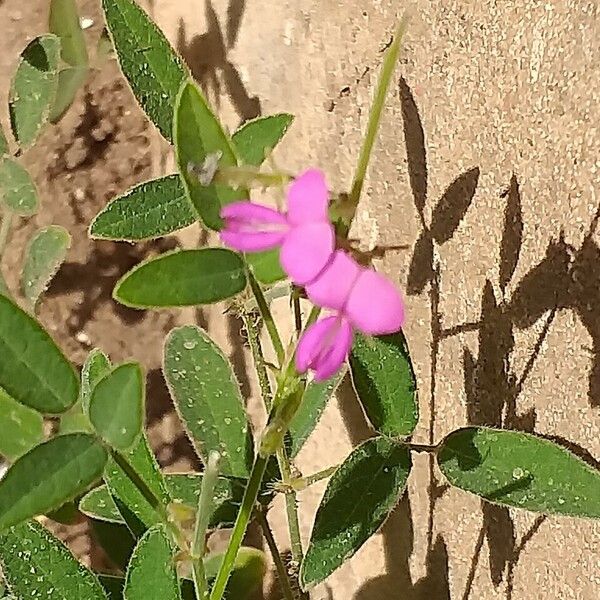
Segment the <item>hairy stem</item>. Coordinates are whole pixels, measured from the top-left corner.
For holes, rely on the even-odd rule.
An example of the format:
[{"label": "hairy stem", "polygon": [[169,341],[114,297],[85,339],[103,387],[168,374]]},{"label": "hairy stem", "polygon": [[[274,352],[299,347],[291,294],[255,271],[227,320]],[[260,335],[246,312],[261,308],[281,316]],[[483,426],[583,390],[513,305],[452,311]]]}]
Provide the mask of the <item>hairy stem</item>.
[{"label": "hairy stem", "polygon": [[258,496],[261,484],[266,468],[268,458],[257,455],[243,498],[242,503],[236,519],[229,543],[222,562],[216,577],[210,596],[210,600],[221,600],[225,591],[226,586],[233,569],[234,563],[241,545]]},{"label": "hairy stem", "polygon": [[242,312],[242,318],[247,334],[249,346],[251,351],[264,404],[268,413],[271,409],[273,400],[272,396],[272,392],[261,342],[256,318],[256,313]]},{"label": "hairy stem", "polygon": [[280,446],[276,454],[279,468],[282,476],[282,480],[286,490],[285,496],[286,512],[293,560],[299,567],[303,558],[303,551],[299,523],[297,498],[296,493],[291,486],[292,480],[290,463],[284,446]]},{"label": "hairy stem", "polygon": [[288,573],[278,548],[271,529],[263,509],[257,511],[257,517],[274,562],[276,568],[277,574],[284,600],[295,600],[294,594]]},{"label": "hairy stem", "polygon": [[260,312],[268,332],[280,366],[284,365],[285,359],[285,351],[275,322],[260,285],[255,278],[252,272],[248,269],[247,273],[249,282]]},{"label": "hairy stem", "polygon": [[402,39],[406,29],[407,19],[403,16],[396,31],[392,43],[385,54],[381,73],[370,114],[366,132],[359,156],[357,167],[349,196],[350,205],[355,211],[359,201],[379,126],[386,97],[399,54]]},{"label": "hairy stem", "polygon": [[213,509],[214,501],[214,492],[218,477],[219,472],[218,467],[220,456],[218,452],[212,451],[209,455],[205,470],[203,475],[200,495],[197,510],[193,544],[191,551],[191,555],[193,563],[193,578],[197,599],[202,600],[208,596],[208,585],[204,569],[203,558],[205,553],[206,537],[208,529],[209,519]]}]

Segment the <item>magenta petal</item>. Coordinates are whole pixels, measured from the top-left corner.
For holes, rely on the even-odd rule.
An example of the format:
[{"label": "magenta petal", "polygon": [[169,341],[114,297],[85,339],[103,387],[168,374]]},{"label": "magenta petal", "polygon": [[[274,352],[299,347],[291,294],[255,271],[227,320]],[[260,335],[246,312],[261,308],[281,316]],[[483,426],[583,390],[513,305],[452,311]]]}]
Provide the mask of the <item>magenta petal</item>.
[{"label": "magenta petal", "polygon": [[353,325],[363,333],[374,335],[393,333],[400,329],[404,321],[404,304],[399,292],[387,278],[371,269],[364,269],[356,281],[349,296],[344,312]]},{"label": "magenta petal", "polygon": [[221,209],[221,216],[224,221],[224,226],[220,233],[221,240],[228,246],[237,250],[245,252],[254,252],[266,250],[279,246],[282,242],[288,230],[287,220],[284,215],[270,207],[246,201],[230,203]]},{"label": "magenta petal", "polygon": [[336,315],[319,320],[308,328],[299,341],[296,353],[296,367],[299,372],[303,373],[310,369],[315,372],[315,381],[324,381],[336,373],[340,368],[348,356],[352,342],[352,327],[346,319]]},{"label": "magenta petal", "polygon": [[287,221],[285,216],[277,210],[265,205],[255,203],[248,201],[239,201],[225,205],[221,210],[220,214],[222,219],[226,222],[230,221],[242,224],[261,226],[276,225],[285,226]]},{"label": "magenta petal", "polygon": [[331,309],[340,310],[344,307],[356,280],[361,272],[359,265],[345,252],[339,250],[334,253],[333,258],[318,277],[305,287],[308,298],[317,306]]},{"label": "magenta petal", "polygon": [[320,170],[314,169],[306,171],[295,179],[289,186],[287,194],[287,204],[288,210],[287,214],[288,222],[292,225],[299,225],[308,223],[323,222],[328,221],[328,192],[324,175]]},{"label": "magenta petal", "polygon": [[328,223],[314,223],[291,228],[282,245],[280,260],[282,267],[293,282],[299,285],[304,285],[315,279],[332,258],[335,244],[335,235],[332,226]]}]

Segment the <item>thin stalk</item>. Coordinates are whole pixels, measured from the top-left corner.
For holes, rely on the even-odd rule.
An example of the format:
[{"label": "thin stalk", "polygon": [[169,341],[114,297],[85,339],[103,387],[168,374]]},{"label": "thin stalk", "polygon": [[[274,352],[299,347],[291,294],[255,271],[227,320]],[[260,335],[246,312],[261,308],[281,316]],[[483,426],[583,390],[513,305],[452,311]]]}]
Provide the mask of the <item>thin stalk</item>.
[{"label": "thin stalk", "polygon": [[218,468],[220,457],[218,452],[212,451],[209,456],[203,476],[197,511],[193,543],[191,551],[191,555],[193,563],[193,578],[197,599],[202,600],[208,596],[208,585],[204,568],[203,559],[205,552],[206,538],[210,516],[212,514],[214,502],[214,493],[217,482],[219,472]]},{"label": "thin stalk", "polygon": [[307,476],[295,478],[292,478],[291,484],[291,488],[297,491],[301,491],[320,481],[329,477],[339,468],[339,465],[336,465]]},{"label": "thin stalk", "polygon": [[302,330],[302,316],[300,298],[296,292],[296,289],[292,293],[292,297],[294,318],[296,334],[299,336]]},{"label": "thin stalk", "polygon": [[268,375],[266,363],[256,322],[254,317],[256,313],[243,312],[242,319],[247,332],[248,341],[251,351],[264,404],[268,413],[271,409],[273,400],[271,387]]},{"label": "thin stalk", "polygon": [[274,562],[276,569],[278,578],[283,596],[285,600],[295,600],[295,598],[287,570],[284,564],[266,516],[263,510],[258,510],[256,514],[260,525]]},{"label": "thin stalk", "polygon": [[283,483],[286,489],[285,498],[286,512],[291,545],[292,557],[295,563],[299,566],[303,558],[303,551],[299,523],[297,497],[296,493],[292,486],[292,480],[290,464],[285,448],[281,446],[276,453],[278,464],[282,477]]},{"label": "thin stalk", "polygon": [[247,272],[249,282],[260,312],[270,337],[274,349],[280,366],[284,364],[285,358],[285,351],[276,325],[271,312],[259,283],[257,281],[249,268]]},{"label": "thin stalk", "polygon": [[388,49],[384,58],[382,69],[370,114],[366,133],[359,156],[357,167],[349,196],[350,206],[356,209],[359,201],[379,126],[386,97],[399,54],[402,39],[406,29],[407,18],[403,16],[394,35],[393,41]]},{"label": "thin stalk", "polygon": [[210,600],[221,600],[225,591],[226,586],[233,569],[234,563],[243,540],[251,516],[256,503],[262,480],[266,469],[268,458],[258,455],[255,461],[234,526],[230,540],[222,562],[216,577],[210,596]]}]

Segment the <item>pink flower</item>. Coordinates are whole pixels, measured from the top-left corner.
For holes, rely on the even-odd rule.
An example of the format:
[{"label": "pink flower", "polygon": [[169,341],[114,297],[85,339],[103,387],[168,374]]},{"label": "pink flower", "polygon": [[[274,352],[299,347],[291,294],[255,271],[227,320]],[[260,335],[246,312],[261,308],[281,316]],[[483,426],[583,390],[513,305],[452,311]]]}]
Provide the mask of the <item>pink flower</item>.
[{"label": "pink flower", "polygon": [[287,213],[283,213],[267,206],[246,201],[235,202],[223,207],[220,214],[226,224],[220,233],[221,240],[227,245],[242,252],[258,252],[281,246],[280,259],[283,268],[295,284],[304,285],[314,280],[329,262],[335,248],[335,234],[328,217],[328,192],[324,176],[321,171],[313,169],[304,172],[291,183],[287,192]]},{"label": "pink flower", "polygon": [[308,297],[316,305],[336,311],[334,315],[321,319],[308,328],[299,342],[296,354],[296,367],[301,374],[309,369],[315,371],[315,380],[322,381],[333,375],[341,366],[348,356],[352,344],[353,328],[369,335],[378,335],[396,332],[401,328],[404,320],[404,308],[401,296],[389,280],[373,270],[359,266],[352,258],[342,251],[336,251],[331,261],[319,276],[305,288]]}]

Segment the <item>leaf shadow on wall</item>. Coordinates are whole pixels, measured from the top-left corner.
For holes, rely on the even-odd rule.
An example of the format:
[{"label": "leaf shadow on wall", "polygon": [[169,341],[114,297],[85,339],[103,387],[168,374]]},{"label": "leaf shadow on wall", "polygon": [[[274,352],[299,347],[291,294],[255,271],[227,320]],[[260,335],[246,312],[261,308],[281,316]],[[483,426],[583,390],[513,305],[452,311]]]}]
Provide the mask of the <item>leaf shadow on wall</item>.
[{"label": "leaf shadow on wall", "polygon": [[204,4],[206,27],[205,33],[188,37],[183,19],[179,21],[176,46],[189,67],[193,77],[201,86],[205,93],[210,93],[214,99],[216,111],[220,108],[221,94],[226,93],[242,122],[258,117],[261,113],[261,102],[259,97],[251,95],[246,88],[238,70],[228,57],[229,51],[235,46],[241,25],[245,8],[245,0],[230,0],[228,7],[224,33],[218,16],[210,0],[205,0]]}]

